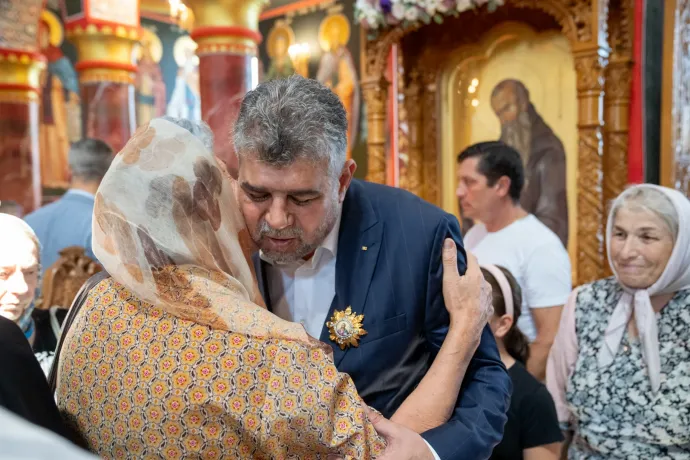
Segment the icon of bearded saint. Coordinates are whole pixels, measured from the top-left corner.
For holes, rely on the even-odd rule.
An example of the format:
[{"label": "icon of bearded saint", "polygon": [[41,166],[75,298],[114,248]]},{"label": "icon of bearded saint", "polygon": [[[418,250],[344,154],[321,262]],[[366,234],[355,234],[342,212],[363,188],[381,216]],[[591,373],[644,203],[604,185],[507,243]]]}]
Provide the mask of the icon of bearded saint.
[{"label": "icon of bearded saint", "polygon": [[566,181],[566,160],[564,147],[561,141],[538,113],[529,98],[529,92],[522,82],[515,80],[503,80],[492,90],[491,105],[501,124],[501,133],[500,140],[514,148],[521,154],[525,168],[525,185],[521,197],[521,204],[526,211],[534,215],[555,233],[566,247],[568,242],[568,219]]}]

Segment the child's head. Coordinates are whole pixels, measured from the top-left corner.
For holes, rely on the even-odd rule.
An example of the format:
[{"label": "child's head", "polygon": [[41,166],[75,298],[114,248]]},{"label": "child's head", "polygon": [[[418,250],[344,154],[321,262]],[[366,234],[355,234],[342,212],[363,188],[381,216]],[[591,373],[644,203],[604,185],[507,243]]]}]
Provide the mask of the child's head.
[{"label": "child's head", "polygon": [[503,267],[492,265],[482,265],[482,273],[487,282],[491,285],[494,311],[494,315],[489,324],[498,342],[502,343],[507,353],[516,360],[524,364],[529,356],[529,342],[526,336],[519,330],[517,323],[521,310],[522,297],[520,286],[510,272]]}]

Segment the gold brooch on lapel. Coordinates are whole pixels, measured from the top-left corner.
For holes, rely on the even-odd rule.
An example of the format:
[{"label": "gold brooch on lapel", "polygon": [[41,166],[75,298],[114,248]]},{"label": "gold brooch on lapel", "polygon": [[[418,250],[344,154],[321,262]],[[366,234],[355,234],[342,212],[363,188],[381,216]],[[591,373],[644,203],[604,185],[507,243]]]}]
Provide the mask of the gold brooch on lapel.
[{"label": "gold brooch on lapel", "polygon": [[357,315],[353,313],[349,305],[345,311],[335,311],[333,315],[326,325],[329,329],[330,335],[330,339],[338,344],[342,350],[350,346],[358,347],[358,341],[362,336],[367,334],[367,331],[362,328],[362,322],[365,315]]}]

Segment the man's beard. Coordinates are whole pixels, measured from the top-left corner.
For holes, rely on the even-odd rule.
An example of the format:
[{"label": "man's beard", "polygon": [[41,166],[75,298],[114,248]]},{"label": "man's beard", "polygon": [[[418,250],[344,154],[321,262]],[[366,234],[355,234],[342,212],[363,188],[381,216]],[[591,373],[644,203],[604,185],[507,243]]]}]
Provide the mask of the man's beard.
[{"label": "man's beard", "polygon": [[[289,264],[301,259],[315,251],[323,242],[332,229],[337,219],[337,213],[339,206],[336,193],[321,223],[314,233],[313,237],[308,241],[303,240],[304,233],[302,229],[293,227],[281,229],[273,229],[263,218],[259,223],[256,229],[252,234],[252,237],[255,242],[262,250],[263,257],[273,263],[280,264]],[[267,238],[289,239],[294,237],[298,242],[297,248],[288,252],[265,250],[262,243]]]},{"label": "man's beard", "polygon": [[502,125],[500,142],[501,141],[518,151],[523,159],[524,163],[527,163],[531,152],[532,130],[531,122],[528,112],[521,112],[518,116],[515,121]]}]

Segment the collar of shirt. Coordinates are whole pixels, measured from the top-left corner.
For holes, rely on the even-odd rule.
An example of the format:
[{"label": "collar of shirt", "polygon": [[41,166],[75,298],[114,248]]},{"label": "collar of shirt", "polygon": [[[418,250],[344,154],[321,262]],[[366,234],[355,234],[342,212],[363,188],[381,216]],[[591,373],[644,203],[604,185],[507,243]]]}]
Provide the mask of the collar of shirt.
[{"label": "collar of shirt", "polygon": [[337,254],[337,250],[342,208],[338,210],[336,221],[332,229],[321,244],[316,249],[312,258],[306,261],[304,260],[299,260],[293,263],[287,264],[276,264],[264,257],[262,252],[259,253],[261,259],[269,264],[281,269],[296,269],[301,267],[311,269],[317,268],[322,261],[330,260],[335,258]]},{"label": "collar of shirt", "polygon": [[69,189],[66,193],[75,195],[79,195],[85,197],[95,200],[95,196],[92,194],[84,190],[76,189]]}]

